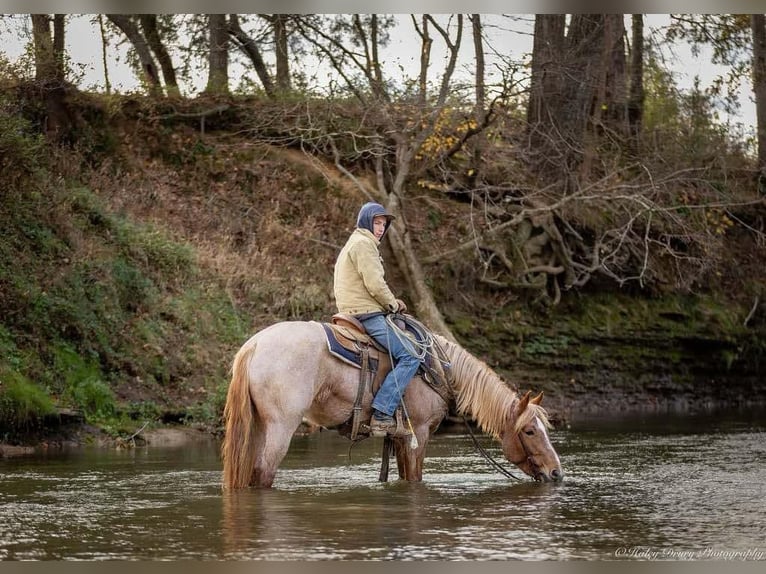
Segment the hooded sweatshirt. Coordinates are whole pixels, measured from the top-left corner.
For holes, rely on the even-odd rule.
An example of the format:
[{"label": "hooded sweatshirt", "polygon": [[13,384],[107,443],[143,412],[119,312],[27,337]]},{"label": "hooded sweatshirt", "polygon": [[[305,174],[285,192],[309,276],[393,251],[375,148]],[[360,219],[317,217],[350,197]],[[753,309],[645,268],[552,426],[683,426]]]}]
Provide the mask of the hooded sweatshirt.
[{"label": "hooded sweatshirt", "polygon": [[392,312],[397,310],[397,300],[385,281],[383,262],[379,252],[379,242],[373,233],[373,218],[381,214],[387,217],[386,232],[394,218],[379,204],[370,201],[361,207],[357,219],[357,226],[340,252],[335,264],[334,275],[334,292],[338,311],[355,315],[376,312]]}]

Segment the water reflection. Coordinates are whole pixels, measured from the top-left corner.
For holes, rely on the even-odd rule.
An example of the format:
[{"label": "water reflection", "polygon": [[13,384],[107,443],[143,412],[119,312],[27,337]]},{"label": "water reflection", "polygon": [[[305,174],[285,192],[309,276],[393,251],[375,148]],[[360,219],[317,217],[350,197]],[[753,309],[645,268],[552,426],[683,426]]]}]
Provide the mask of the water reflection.
[{"label": "water reflection", "polygon": [[[412,559],[471,560],[646,558],[650,550],[657,557],[712,559],[736,551],[759,550],[766,531],[766,509],[762,476],[766,450],[766,416],[749,414],[730,417],[662,417],[595,421],[551,434],[568,478],[561,485],[511,481],[491,469],[474,451],[468,435],[439,435],[430,443],[422,483],[378,482],[380,441],[366,441],[349,452],[349,442],[333,433],[296,438],[271,490],[222,491],[217,444],[180,448],[147,448],[124,451],[85,449],[53,456],[0,461],[0,559],[131,559],[226,558],[280,560]],[[488,440],[485,446],[499,458],[499,449]]]}]

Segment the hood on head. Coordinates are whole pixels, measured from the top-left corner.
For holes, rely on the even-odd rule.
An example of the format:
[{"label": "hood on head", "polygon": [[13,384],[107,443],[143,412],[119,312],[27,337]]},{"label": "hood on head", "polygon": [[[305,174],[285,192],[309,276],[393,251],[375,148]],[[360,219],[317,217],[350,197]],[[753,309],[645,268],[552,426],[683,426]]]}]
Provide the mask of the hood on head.
[{"label": "hood on head", "polygon": [[373,233],[373,219],[377,216],[385,216],[387,220],[386,225],[386,232],[394,218],[396,217],[386,212],[383,206],[374,202],[368,202],[362,206],[358,214],[356,227],[366,229]]}]

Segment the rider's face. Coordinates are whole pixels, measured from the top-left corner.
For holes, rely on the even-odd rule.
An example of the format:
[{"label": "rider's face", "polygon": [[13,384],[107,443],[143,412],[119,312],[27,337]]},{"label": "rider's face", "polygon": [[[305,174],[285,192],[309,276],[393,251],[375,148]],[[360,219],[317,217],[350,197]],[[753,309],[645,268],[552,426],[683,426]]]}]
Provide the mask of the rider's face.
[{"label": "rider's face", "polygon": [[373,233],[379,241],[382,237],[386,228],[387,218],[384,216],[375,216],[373,219]]}]

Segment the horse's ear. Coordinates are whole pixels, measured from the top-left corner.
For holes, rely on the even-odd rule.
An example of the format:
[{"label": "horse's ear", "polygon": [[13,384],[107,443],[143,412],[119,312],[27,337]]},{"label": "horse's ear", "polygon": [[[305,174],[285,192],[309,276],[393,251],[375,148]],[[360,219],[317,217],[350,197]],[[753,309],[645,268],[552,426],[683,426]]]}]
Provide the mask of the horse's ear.
[{"label": "horse's ear", "polygon": [[540,405],[541,401],[543,397],[544,393],[542,390],[537,396],[529,400],[531,404]]},{"label": "horse's ear", "polygon": [[531,391],[527,391],[520,400],[516,408],[518,414],[522,414],[527,407],[530,401]]}]

